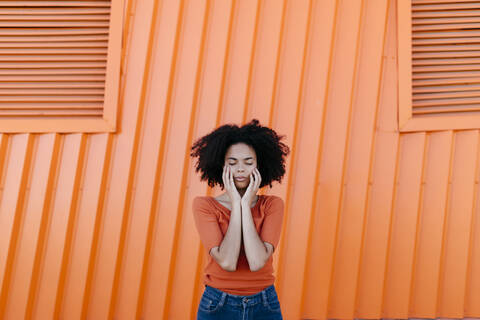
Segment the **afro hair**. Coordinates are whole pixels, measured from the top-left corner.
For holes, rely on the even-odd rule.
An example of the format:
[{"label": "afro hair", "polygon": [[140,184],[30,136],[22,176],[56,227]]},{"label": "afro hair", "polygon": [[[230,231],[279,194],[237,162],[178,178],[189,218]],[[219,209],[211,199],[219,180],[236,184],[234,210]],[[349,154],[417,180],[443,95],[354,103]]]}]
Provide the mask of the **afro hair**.
[{"label": "afro hair", "polygon": [[231,145],[239,143],[244,143],[250,146],[255,150],[257,161],[257,166],[262,178],[259,188],[268,185],[272,188],[272,182],[277,180],[280,184],[285,172],[285,158],[290,152],[288,146],[281,142],[285,136],[278,136],[275,131],[267,127],[260,125],[258,119],[252,119],[251,122],[240,127],[236,125],[228,124],[223,125],[217,128],[208,134],[198,139],[191,147],[191,157],[198,157],[195,167],[195,172],[201,171],[201,181],[207,180],[209,186],[213,188],[218,183],[223,191],[224,188],[222,176],[225,156],[228,149]]}]

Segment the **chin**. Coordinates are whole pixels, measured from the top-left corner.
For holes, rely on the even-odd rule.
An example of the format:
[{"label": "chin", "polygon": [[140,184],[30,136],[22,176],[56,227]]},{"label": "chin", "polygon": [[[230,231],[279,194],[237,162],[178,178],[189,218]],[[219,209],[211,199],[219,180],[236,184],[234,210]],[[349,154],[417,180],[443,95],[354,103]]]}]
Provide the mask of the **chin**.
[{"label": "chin", "polygon": [[234,185],[238,188],[236,189],[246,189],[248,185],[249,184],[244,185],[238,184],[236,184]]}]

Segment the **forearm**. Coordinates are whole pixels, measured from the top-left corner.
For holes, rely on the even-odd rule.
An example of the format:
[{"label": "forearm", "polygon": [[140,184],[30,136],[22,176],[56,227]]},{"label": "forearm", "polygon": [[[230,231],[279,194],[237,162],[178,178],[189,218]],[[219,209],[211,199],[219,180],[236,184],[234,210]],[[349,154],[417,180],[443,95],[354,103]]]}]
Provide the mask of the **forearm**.
[{"label": "forearm", "polygon": [[230,219],[228,228],[223,240],[218,250],[219,259],[221,263],[222,268],[228,271],[235,271],[236,269],[239,254],[241,245],[241,238],[242,234],[241,225],[241,203],[232,203],[232,209],[230,215]]},{"label": "forearm", "polygon": [[246,257],[248,261],[251,271],[257,271],[261,269],[265,264],[267,259],[268,253],[267,249],[257,232],[255,226],[252,216],[251,211],[250,204],[244,203],[241,204],[242,226],[243,240],[245,251]]}]

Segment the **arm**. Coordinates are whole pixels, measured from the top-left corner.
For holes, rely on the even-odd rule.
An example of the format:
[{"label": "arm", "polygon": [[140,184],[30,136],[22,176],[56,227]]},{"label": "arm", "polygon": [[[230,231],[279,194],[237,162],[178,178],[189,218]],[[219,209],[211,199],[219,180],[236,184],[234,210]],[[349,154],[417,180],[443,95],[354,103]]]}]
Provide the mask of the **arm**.
[{"label": "arm", "polygon": [[257,271],[262,269],[268,259],[273,252],[273,247],[271,244],[262,241],[256,230],[252,216],[250,206],[250,204],[242,201],[241,207],[243,239],[246,256],[250,267],[250,271]]},{"label": "arm", "polygon": [[235,271],[241,243],[241,223],[240,200],[237,205],[233,204],[230,222],[227,231],[224,236],[221,229],[217,218],[211,207],[203,197],[195,197],[193,201],[192,207],[195,224],[199,234],[202,243],[206,250],[221,268],[228,271]]},{"label": "arm", "polygon": [[238,203],[234,202],[232,205],[232,209],[228,228],[224,238],[220,246],[215,247],[210,250],[210,254],[215,260],[224,270],[229,271],[235,271],[236,269],[241,243],[241,223],[242,225],[241,216],[241,206],[239,202]]},{"label": "arm", "polygon": [[222,177],[226,191],[232,203],[232,211],[231,209],[229,224],[226,233],[219,246],[211,248],[209,253],[222,268],[227,271],[235,271],[237,267],[237,263],[240,250],[242,233],[241,232],[241,202],[240,204],[241,197],[236,188],[234,183],[233,176],[230,166],[224,164],[223,169]]}]

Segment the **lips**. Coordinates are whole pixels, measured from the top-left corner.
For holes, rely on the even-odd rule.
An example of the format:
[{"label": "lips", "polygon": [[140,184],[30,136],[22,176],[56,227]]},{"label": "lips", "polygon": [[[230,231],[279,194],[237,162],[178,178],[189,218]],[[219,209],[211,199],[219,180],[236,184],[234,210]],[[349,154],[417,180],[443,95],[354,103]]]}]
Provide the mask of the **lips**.
[{"label": "lips", "polygon": [[234,179],[237,181],[242,181],[246,180],[246,177],[238,177]]}]

